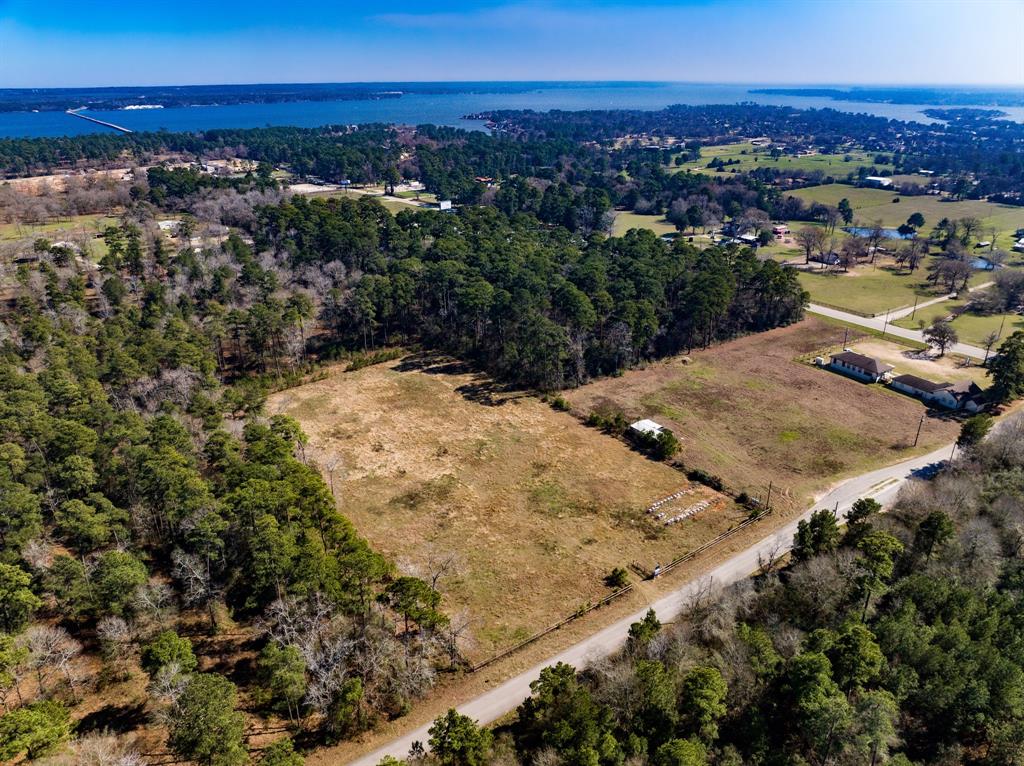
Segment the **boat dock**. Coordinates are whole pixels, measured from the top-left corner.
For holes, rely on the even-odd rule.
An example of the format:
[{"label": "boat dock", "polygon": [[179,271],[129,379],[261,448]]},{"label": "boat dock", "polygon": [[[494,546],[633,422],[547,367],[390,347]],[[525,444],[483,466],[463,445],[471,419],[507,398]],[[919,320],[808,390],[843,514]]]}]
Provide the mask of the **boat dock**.
[{"label": "boat dock", "polygon": [[128,134],[132,133],[132,130],[124,127],[89,116],[82,114],[80,110],[67,109],[65,113],[94,123],[109,128]]}]

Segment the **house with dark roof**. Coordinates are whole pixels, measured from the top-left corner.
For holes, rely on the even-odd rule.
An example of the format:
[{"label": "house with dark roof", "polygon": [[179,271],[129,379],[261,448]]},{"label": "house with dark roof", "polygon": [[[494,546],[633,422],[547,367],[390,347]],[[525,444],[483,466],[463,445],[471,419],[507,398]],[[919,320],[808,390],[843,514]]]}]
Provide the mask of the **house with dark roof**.
[{"label": "house with dark roof", "polygon": [[890,386],[894,389],[918,398],[927,403],[934,404],[953,410],[963,410],[975,413],[983,407],[983,391],[974,381],[948,382],[934,382],[914,375],[904,374],[891,379]]},{"label": "house with dark roof", "polygon": [[885,375],[893,370],[893,366],[886,364],[875,358],[851,351],[845,351],[831,355],[829,369],[866,382],[877,382]]}]

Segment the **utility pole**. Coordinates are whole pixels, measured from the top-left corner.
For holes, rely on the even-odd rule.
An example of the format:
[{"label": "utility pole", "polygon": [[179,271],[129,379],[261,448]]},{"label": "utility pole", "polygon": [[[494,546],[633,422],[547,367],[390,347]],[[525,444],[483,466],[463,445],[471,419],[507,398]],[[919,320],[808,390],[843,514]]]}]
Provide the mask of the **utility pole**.
[{"label": "utility pole", "polygon": [[844,349],[847,348],[848,344],[849,328],[847,327],[846,326],[845,330],[843,346]]},{"label": "utility pole", "polygon": [[924,422],[926,417],[926,413],[921,416],[915,439],[913,446],[915,447],[918,445],[919,439]]},{"label": "utility pole", "polygon": [[773,485],[771,481],[770,481],[768,489],[766,502],[765,507],[765,511],[770,511],[770,503]]},{"label": "utility pole", "polygon": [[954,457],[957,446],[958,445],[954,442],[951,452],[950,461],[952,461]]},{"label": "utility pole", "polygon": [[919,298],[919,296],[915,294],[915,301],[913,310],[911,316],[910,314],[910,319],[914,319],[916,312],[916,308],[918,304]]},{"label": "utility pole", "polygon": [[889,319],[889,310],[886,310],[885,321],[883,325],[882,336],[884,340],[886,332]]}]

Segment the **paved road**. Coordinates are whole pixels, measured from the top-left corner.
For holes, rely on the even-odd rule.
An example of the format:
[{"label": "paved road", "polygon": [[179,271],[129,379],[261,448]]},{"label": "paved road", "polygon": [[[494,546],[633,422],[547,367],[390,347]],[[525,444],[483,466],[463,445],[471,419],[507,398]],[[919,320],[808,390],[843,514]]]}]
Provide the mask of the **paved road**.
[{"label": "paved road", "polygon": [[[907,310],[904,315],[897,312],[891,314],[888,321],[884,317],[866,317],[812,303],[808,305],[807,310],[812,313],[840,320],[855,325],[875,330],[886,334],[919,342],[926,343],[921,331],[907,329],[893,325],[891,319],[911,313]],[[946,351],[981,360],[985,359],[985,349],[963,343],[956,343]]]},{"label": "paved road", "polygon": [[[813,510],[821,508],[837,508],[843,515],[857,498],[870,496],[885,505],[893,500],[899,488],[912,476],[925,474],[951,457],[952,443],[927,455],[864,474],[844,482],[820,498],[813,507],[768,538],[737,554],[701,578],[680,584],[677,590],[651,604],[663,622],[672,620],[681,612],[686,602],[709,581],[718,586],[728,585],[747,577],[759,568],[759,555],[789,550],[799,520],[808,518]],[[529,684],[538,677],[542,668],[562,661],[579,668],[586,665],[590,659],[615,653],[624,643],[630,624],[643,618],[645,608],[607,627],[489,691],[459,706],[459,711],[482,723],[490,723],[516,708],[530,693]],[[424,725],[383,747],[351,762],[352,766],[374,766],[386,755],[403,758],[414,741],[427,742],[429,725]]]}]

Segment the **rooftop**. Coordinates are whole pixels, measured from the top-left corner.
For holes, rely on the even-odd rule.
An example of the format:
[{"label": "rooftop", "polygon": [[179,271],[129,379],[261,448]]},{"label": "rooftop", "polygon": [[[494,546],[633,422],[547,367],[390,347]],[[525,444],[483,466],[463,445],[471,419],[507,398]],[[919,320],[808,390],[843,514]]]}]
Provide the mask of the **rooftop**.
[{"label": "rooftop", "polygon": [[885,364],[875,358],[854,352],[850,351],[845,351],[840,353],[831,355],[832,361],[838,361],[876,375],[880,375],[894,369],[892,365]]},{"label": "rooftop", "polygon": [[658,435],[666,430],[663,426],[650,419],[641,419],[629,425],[630,430],[654,436]]},{"label": "rooftop", "polygon": [[899,383],[923,391],[931,393],[948,388],[953,385],[948,382],[935,382],[910,374],[902,374],[893,379],[893,383]]}]

